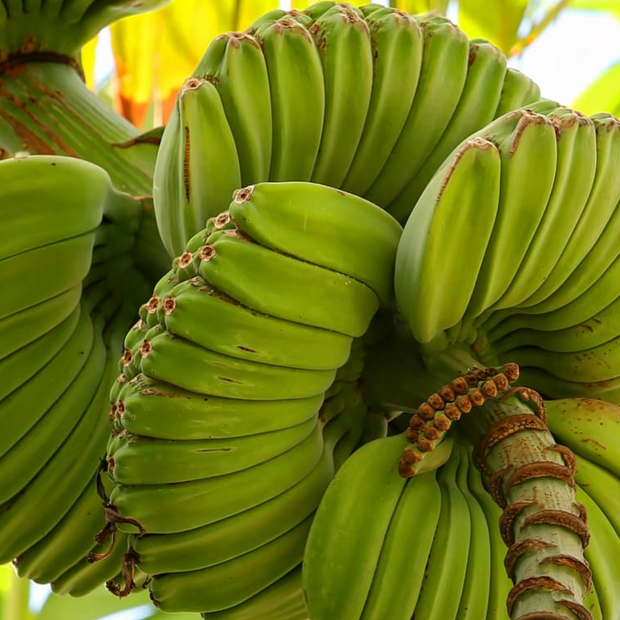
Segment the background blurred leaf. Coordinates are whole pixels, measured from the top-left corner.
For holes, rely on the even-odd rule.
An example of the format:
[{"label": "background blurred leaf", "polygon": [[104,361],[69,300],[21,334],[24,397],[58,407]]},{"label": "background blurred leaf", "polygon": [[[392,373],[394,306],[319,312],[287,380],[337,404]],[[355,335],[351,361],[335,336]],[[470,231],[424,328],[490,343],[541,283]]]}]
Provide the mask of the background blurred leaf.
[{"label": "background blurred leaf", "polygon": [[434,10],[438,11],[445,15],[451,0],[390,0],[390,6],[394,7],[406,12],[414,14],[423,13]]},{"label": "background blurred leaf", "polygon": [[98,43],[98,36],[97,36],[86,44],[82,49],[81,56],[82,67],[87,85],[90,89],[94,89],[95,85],[95,69],[96,51]]},{"label": "background blurred leaf", "polygon": [[269,10],[278,6],[278,0],[175,0],[167,6],[154,12],[125,19],[111,26],[112,45],[116,67],[116,100],[118,109],[135,124],[142,127],[150,107],[153,103],[153,124],[165,123],[174,104],[177,92],[184,81],[192,72],[213,38],[224,32],[243,30],[258,17]]},{"label": "background blurred leaf", "polygon": [[50,595],[36,620],[97,620],[108,615],[127,610],[135,610],[131,617],[136,620],[188,620],[195,620],[199,618],[198,614],[182,613],[171,615],[157,610],[150,602],[148,592],[140,592],[123,599],[116,598],[102,586],[84,597],[74,598],[67,596]]},{"label": "background blurred leaf", "polygon": [[590,86],[579,97],[574,103],[574,107],[588,115],[603,111],[608,112],[616,116],[620,116],[620,60],[610,67]]},{"label": "background blurred leaf", "polygon": [[571,0],[570,4],[571,8],[581,9],[593,11],[603,11],[611,13],[620,18],[620,2],[617,0]]}]

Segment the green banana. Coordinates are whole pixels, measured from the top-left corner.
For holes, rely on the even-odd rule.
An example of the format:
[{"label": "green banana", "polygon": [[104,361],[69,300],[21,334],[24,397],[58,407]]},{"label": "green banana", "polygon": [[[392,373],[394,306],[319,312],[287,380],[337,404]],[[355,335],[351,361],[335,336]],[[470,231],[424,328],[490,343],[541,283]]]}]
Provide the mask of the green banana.
[{"label": "green banana", "polygon": [[587,493],[588,486],[576,488],[576,500],[584,505],[587,511],[589,525],[592,533],[589,546],[586,550],[586,558],[591,568],[594,585],[603,618],[615,618],[620,617],[620,578],[616,572],[614,559],[620,551],[620,538],[603,511],[598,505]]},{"label": "green banana", "polygon": [[309,31],[313,38],[321,60],[325,87],[325,105],[323,129],[317,157],[311,178],[312,182],[335,186],[341,186],[347,174],[359,143],[364,128],[371,96],[373,77],[373,54],[368,24],[347,4],[336,4],[315,20]]},{"label": "green banana", "polygon": [[[222,476],[172,485],[117,485],[110,495],[110,501],[121,517],[129,516],[141,523],[147,533],[175,533],[197,528],[249,509],[287,490],[310,473],[320,459],[323,449],[323,442],[319,426],[295,448],[279,456],[246,470]],[[136,527],[121,523],[117,526],[130,532]]]},{"label": "green banana", "polygon": [[[395,274],[395,292],[398,305],[418,342],[425,344],[442,337],[442,332],[461,321],[467,310],[479,279],[487,248],[493,233],[500,195],[500,154],[492,142],[478,137],[464,143],[455,155],[441,167],[423,194],[405,226],[397,251]],[[468,258],[468,269],[464,272],[458,268],[466,254]],[[462,245],[455,242],[454,230],[458,230]]]},{"label": "green banana", "polygon": [[235,607],[217,612],[203,613],[202,617],[206,620],[307,620],[306,608],[301,593],[301,568],[297,567],[286,575],[254,596]]},{"label": "green banana", "polygon": [[[387,307],[393,296],[392,274],[396,251],[402,230],[399,224],[384,211],[366,200],[330,187],[310,183],[291,182],[259,184],[237,191],[229,208],[230,216],[240,231],[264,246],[276,251],[355,278],[373,289]],[[368,242],[372,238],[372,251],[368,252]]]},{"label": "green banana", "polygon": [[116,482],[122,484],[170,484],[214,477],[244,470],[277,456],[295,447],[311,433],[317,423],[317,419],[310,419],[301,424],[281,430],[238,438],[197,440],[193,441],[157,440],[147,437],[128,435],[122,436],[122,442],[113,449],[107,449],[108,469],[113,475]]},{"label": "green banana", "polygon": [[140,374],[135,381],[122,382],[118,399],[113,402],[113,414],[119,418],[127,432],[138,435],[144,435],[156,439],[179,440],[222,439],[266,433],[292,427],[303,423],[317,414],[323,400],[323,393],[303,399],[267,401],[238,400],[198,395],[152,379]]},{"label": "green banana", "polygon": [[[0,176],[2,183],[3,200],[0,209],[2,228],[0,235],[0,266],[10,257],[47,246],[53,246],[71,238],[78,238],[97,227],[102,219],[103,207],[108,194],[111,190],[111,182],[107,173],[101,168],[89,162],[70,157],[43,155],[31,155],[0,161]],[[73,258],[79,265],[85,258],[79,251]],[[34,261],[30,268],[38,271],[47,266],[43,263],[35,266]],[[50,267],[55,265],[49,252]]]},{"label": "green banana", "polygon": [[569,398],[565,399],[546,401],[547,423],[557,440],[577,454],[605,468],[620,478],[620,465],[613,452],[620,438],[620,406],[612,404],[603,400]]},{"label": "green banana", "polygon": [[[328,488],[316,513],[306,546],[302,571],[302,577],[309,618],[352,619],[360,617],[371,587],[376,567],[395,508],[408,481],[398,473],[398,460],[408,442],[402,434],[369,443],[354,453],[340,469]],[[451,440],[446,440],[420,463],[420,474],[438,467],[448,457],[451,450]]]},{"label": "green banana", "polygon": [[284,17],[274,22],[267,21],[256,30],[255,35],[262,47],[267,67],[271,97],[271,113],[273,131],[269,181],[307,180],[311,178],[317,156],[323,128],[325,104],[325,91],[320,57],[311,35],[301,24],[289,17]]},{"label": "green banana", "polygon": [[0,320],[0,361],[44,336],[65,320],[78,305],[83,288],[79,284],[54,297],[13,315]]},{"label": "green banana", "polygon": [[79,353],[87,359],[77,373],[66,390],[47,411],[0,459],[0,506],[19,493],[38,473],[64,442],[71,431],[80,421],[83,414],[87,409],[103,375],[106,361],[106,350],[102,339],[98,335],[99,327],[95,326],[91,338],[92,348],[85,348]]},{"label": "green banana", "polygon": [[540,98],[540,87],[524,74],[516,69],[509,67],[506,71],[498,105],[494,116],[499,117],[513,110],[524,107],[528,104],[538,101]]},{"label": "green banana", "polygon": [[202,394],[222,397],[255,400],[297,399],[313,396],[324,392],[334,380],[335,370],[307,370],[252,362],[219,354],[200,347],[182,339],[172,336],[166,331],[159,330],[152,338],[148,333],[140,350],[139,368],[143,374],[159,381],[167,382],[187,390]]},{"label": "green banana", "polygon": [[460,445],[461,461],[456,480],[457,485],[463,496],[469,508],[471,527],[471,534],[465,579],[457,613],[455,617],[458,620],[480,620],[487,617],[487,611],[489,606],[492,564],[492,553],[489,526],[486,519],[484,510],[470,488],[469,480],[472,475],[473,464],[472,451],[469,446]]},{"label": "green banana", "polygon": [[486,252],[466,314],[470,319],[474,319],[490,309],[503,308],[502,299],[518,271],[546,210],[556,174],[557,144],[554,126],[546,117],[526,110],[514,112],[504,118],[504,122],[498,122],[492,130],[483,132],[489,141],[497,141],[502,160],[499,202],[497,216]]},{"label": "green banana", "polygon": [[190,280],[176,285],[162,301],[163,308],[160,318],[169,333],[221,354],[247,360],[278,366],[319,370],[341,367],[348,359],[352,338],[335,332],[286,321],[251,310],[207,284],[199,276]]},{"label": "green banana", "polygon": [[295,568],[302,559],[305,541],[312,521],[312,514],[288,532],[252,551],[224,563],[195,571],[154,576],[150,585],[152,602],[163,611],[183,611],[206,612],[217,611],[229,608],[248,600]]},{"label": "green banana", "polygon": [[386,208],[398,221],[405,221],[413,209],[428,183],[442,163],[455,147],[473,133],[493,120],[506,70],[506,58],[502,52],[489,42],[479,39],[474,39],[469,42],[469,60],[466,80],[455,111],[441,137],[415,176],[402,191]]},{"label": "green banana", "polygon": [[194,76],[211,82],[218,91],[237,147],[242,186],[268,179],[271,158],[272,140],[271,97],[267,68],[260,44],[252,35],[247,33],[227,33],[219,36],[212,43],[194,72]]},{"label": "green banana", "polygon": [[529,312],[541,313],[556,309],[558,305],[554,302],[554,298],[558,299],[556,292],[568,279],[571,274],[577,269],[603,232],[615,209],[620,195],[620,181],[613,172],[620,164],[620,121],[610,115],[595,115],[591,117],[596,129],[596,171],[591,191],[577,223],[556,265],[543,284],[537,291],[520,305],[529,308]]},{"label": "green banana", "polygon": [[376,618],[389,618],[393,620],[410,619],[423,586],[424,574],[423,568],[427,562],[435,536],[442,505],[441,493],[436,477],[436,472],[432,471],[425,474],[415,476],[407,482],[396,505],[385,536],[370,589],[360,617],[363,620],[370,620]]},{"label": "green banana", "polygon": [[0,320],[50,299],[78,285],[87,274],[90,268],[92,251],[94,243],[94,232],[88,232],[78,236],[34,249],[25,251],[0,260],[0,280],[2,284],[3,294],[0,303]]},{"label": "green banana", "polygon": [[371,94],[365,124],[350,166],[342,185],[343,190],[361,196],[366,193],[383,168],[404,126],[417,88],[422,62],[422,34],[419,24],[412,16],[400,11],[380,8],[364,17],[368,26],[373,54],[373,76]]},{"label": "green banana", "polygon": [[[436,618],[457,618],[462,595],[466,582],[471,536],[471,517],[468,504],[457,483],[457,478],[467,474],[460,471],[463,466],[467,469],[467,464],[461,463],[461,450],[455,449],[446,463],[437,473],[437,478],[441,491],[441,510],[424,575],[424,587],[422,588],[411,617],[417,620],[432,620]],[[450,556],[450,570],[446,570],[445,561]]]},{"label": "green banana", "polygon": [[201,261],[198,267],[199,275],[215,287],[246,306],[276,317],[316,327],[320,327],[356,337],[363,335],[379,306],[379,299],[370,288],[351,277],[275,252],[263,247],[234,231],[221,231],[210,236],[209,242],[200,252]]},{"label": "green banana", "polygon": [[312,471],[304,478],[282,493],[245,511],[196,529],[174,534],[132,537],[131,546],[137,554],[140,568],[148,574],[157,574],[195,570],[216,565],[247,553],[276,538],[289,530],[314,512],[333,474],[330,451],[326,445],[322,456]]},{"label": "green banana", "polygon": [[[398,139],[378,177],[364,195],[366,199],[385,208],[399,195],[415,175],[439,140],[456,108],[465,84],[468,60],[468,41],[466,35],[444,17],[422,17],[419,21],[423,36],[423,52],[421,69],[415,95],[406,120]],[[451,76],[448,85],[445,79],[446,74]]]},{"label": "green banana", "polygon": [[217,88],[211,82],[197,78],[189,78],[179,93],[176,106],[165,128],[158,154],[153,181],[153,199],[158,228],[163,242],[168,252],[174,257],[182,254],[187,240],[204,228],[207,219],[221,212],[227,205],[234,190],[242,184],[237,147]]},{"label": "green banana", "polygon": [[[90,317],[79,307],[55,329],[60,341],[50,360],[45,360],[43,367],[30,377],[26,377],[22,385],[7,396],[3,394],[0,403],[0,419],[2,419],[3,432],[0,441],[0,455],[4,455],[18,441],[41,419],[52,405],[65,391],[80,371],[86,361],[86,357],[83,352],[91,350],[93,331]],[[24,356],[22,363],[28,366],[32,361]],[[3,361],[12,360],[19,352]],[[19,416],[14,415],[16,411],[20,412]]]}]

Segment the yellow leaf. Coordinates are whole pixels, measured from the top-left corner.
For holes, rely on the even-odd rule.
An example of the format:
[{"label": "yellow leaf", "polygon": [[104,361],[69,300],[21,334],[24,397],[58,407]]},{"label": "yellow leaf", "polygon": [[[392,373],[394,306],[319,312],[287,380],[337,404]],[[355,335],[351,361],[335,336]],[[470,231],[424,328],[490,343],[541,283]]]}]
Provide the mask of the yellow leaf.
[{"label": "yellow leaf", "polygon": [[81,51],[81,64],[87,86],[92,90],[95,88],[95,78],[94,74],[95,70],[96,53],[98,41],[98,36],[97,36],[86,44]]},{"label": "yellow leaf", "polygon": [[262,14],[278,6],[278,0],[175,0],[167,6],[154,12],[125,19],[111,26],[112,45],[116,64],[117,98],[119,109],[135,124],[141,127],[150,106],[154,105],[154,123],[160,124],[166,121],[173,106],[176,94],[187,77],[191,74],[213,38],[224,32],[243,30]]},{"label": "yellow leaf", "polygon": [[449,0],[393,0],[390,4],[401,10],[411,14],[416,14],[425,13],[431,11],[438,11],[444,15],[449,4]]}]

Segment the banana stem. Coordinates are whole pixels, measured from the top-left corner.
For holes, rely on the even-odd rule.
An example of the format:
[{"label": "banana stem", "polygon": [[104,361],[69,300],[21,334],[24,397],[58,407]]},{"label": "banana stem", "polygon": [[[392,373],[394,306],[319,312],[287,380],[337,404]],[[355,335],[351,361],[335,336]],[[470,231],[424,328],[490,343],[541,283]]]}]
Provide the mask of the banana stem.
[{"label": "banana stem", "polygon": [[29,606],[29,602],[30,582],[26,579],[20,578],[13,570],[11,578],[10,586],[6,594],[6,598],[2,607],[2,612],[1,617],[5,620],[33,620],[33,616],[30,611]]},{"label": "banana stem", "polygon": [[6,70],[0,75],[0,148],[10,153],[25,151],[35,154],[57,154],[81,158],[99,165],[109,173],[116,187],[122,191],[138,196],[151,195],[152,177],[157,149],[156,145],[135,143],[138,129],[118,115],[86,87],[74,66],[61,62],[35,62],[19,64]]},{"label": "banana stem", "polygon": [[589,538],[584,507],[575,500],[575,459],[570,451],[556,444],[545,422],[544,406],[537,392],[516,386],[498,399],[487,399],[483,405],[464,418],[465,431],[476,438],[476,464],[486,478],[488,491],[504,511],[500,524],[502,536],[509,547],[505,561],[506,569],[514,584],[508,599],[508,611],[512,619],[581,620],[592,618],[582,602],[591,584],[591,574],[583,553]]}]

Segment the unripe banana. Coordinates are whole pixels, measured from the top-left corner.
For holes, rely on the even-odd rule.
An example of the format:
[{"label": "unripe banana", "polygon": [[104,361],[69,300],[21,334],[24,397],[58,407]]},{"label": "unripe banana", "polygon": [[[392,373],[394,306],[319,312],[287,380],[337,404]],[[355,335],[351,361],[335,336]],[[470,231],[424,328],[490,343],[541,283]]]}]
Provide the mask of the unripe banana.
[{"label": "unripe banana", "polygon": [[[402,230],[399,224],[383,210],[363,199],[330,187],[315,184],[290,182],[259,184],[237,191],[229,209],[230,216],[241,231],[262,245],[282,253],[353,277],[371,287],[386,306],[390,304],[393,296],[392,272],[398,243]],[[368,247],[368,240],[372,238],[372,247]]]},{"label": "unripe banana", "polygon": [[499,117],[511,111],[525,106],[540,99],[540,87],[524,74],[516,69],[509,67],[506,73],[497,109],[495,113],[495,117]]}]

